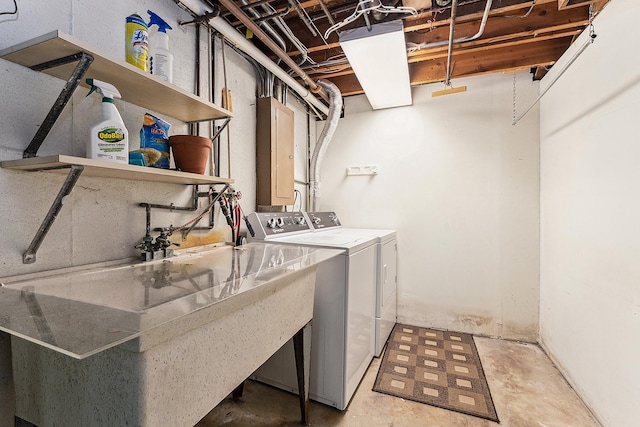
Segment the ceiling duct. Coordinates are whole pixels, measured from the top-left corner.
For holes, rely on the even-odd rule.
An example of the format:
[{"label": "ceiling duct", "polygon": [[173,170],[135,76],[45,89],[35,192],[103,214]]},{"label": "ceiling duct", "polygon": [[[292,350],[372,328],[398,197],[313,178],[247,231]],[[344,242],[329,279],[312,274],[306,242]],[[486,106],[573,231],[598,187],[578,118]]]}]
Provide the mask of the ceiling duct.
[{"label": "ceiling duct", "polygon": [[320,173],[322,161],[328,145],[332,138],[340,118],[343,104],[343,100],[340,90],[332,83],[326,80],[319,80],[318,84],[322,86],[329,96],[330,102],[330,107],[324,127],[314,149],[314,152],[311,160],[310,173],[310,187],[311,195],[310,211],[319,211],[319,206],[318,198],[321,194],[320,189]]}]

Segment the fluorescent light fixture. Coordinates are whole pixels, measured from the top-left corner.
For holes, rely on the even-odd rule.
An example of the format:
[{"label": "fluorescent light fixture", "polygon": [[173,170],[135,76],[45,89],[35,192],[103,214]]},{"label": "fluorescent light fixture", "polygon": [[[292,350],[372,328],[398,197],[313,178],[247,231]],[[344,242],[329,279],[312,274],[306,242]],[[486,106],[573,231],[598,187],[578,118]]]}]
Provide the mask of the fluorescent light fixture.
[{"label": "fluorescent light fixture", "polygon": [[344,31],[339,34],[339,41],[344,52],[373,109],[378,109],[410,105],[412,101],[408,67],[406,45],[402,20],[398,20],[371,25],[371,30],[365,27]]}]

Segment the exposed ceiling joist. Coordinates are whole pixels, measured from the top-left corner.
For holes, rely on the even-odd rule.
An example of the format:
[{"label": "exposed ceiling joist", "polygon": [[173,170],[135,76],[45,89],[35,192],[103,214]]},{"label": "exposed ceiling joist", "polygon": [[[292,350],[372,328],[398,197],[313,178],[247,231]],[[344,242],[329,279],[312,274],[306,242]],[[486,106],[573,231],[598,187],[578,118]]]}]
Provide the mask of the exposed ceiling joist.
[{"label": "exposed ceiling joist", "polygon": [[[454,44],[452,55],[453,66],[452,79],[496,72],[510,72],[523,69],[535,69],[535,78],[541,78],[589,24],[589,8],[592,3],[594,12],[601,10],[610,0],[573,0],[572,7],[559,9],[557,0],[493,0],[484,33],[477,39]],[[321,35],[335,22],[340,22],[353,13],[358,2],[346,0],[274,0],[268,2],[271,6],[256,6],[255,10],[262,15],[292,9],[278,22],[268,19],[265,24],[281,33],[283,26],[289,28],[306,50],[306,61],[300,65],[311,79],[329,79],[338,86],[344,95],[360,94],[362,90],[342,52],[338,40],[338,31],[331,33],[326,41]],[[392,0],[382,0],[385,5],[403,5],[417,4],[420,9],[416,16],[388,14],[388,16],[370,14],[369,23],[402,18],[408,46],[427,45],[424,49],[408,52],[408,58],[412,86],[444,81],[448,45],[428,47],[430,43],[448,41],[449,33],[450,7],[437,7],[435,0],[407,0],[403,3]],[[477,34],[487,0],[459,0],[454,38],[468,37]],[[304,58],[293,42],[288,41],[287,55],[298,63]],[[357,21],[344,26],[341,30],[367,25],[360,17]],[[234,25],[242,27],[238,19],[228,15],[228,20]],[[257,45],[270,54],[260,41],[256,41]],[[241,6],[242,0],[229,0]],[[329,12],[331,20],[326,15],[323,4]],[[282,37],[287,41],[287,35],[282,33]],[[381,0],[368,0],[374,3]]]}]

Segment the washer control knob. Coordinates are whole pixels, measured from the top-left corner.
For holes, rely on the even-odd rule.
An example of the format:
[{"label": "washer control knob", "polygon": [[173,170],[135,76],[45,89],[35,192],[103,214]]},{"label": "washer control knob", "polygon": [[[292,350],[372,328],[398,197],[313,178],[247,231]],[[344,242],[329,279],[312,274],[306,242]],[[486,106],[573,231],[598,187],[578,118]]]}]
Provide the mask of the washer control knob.
[{"label": "washer control knob", "polygon": [[276,218],[268,218],[267,223],[268,224],[266,224],[268,228],[275,228],[277,224]]},{"label": "washer control knob", "polygon": [[276,225],[281,228],[285,225],[285,223],[284,218],[280,217],[279,216],[276,220]]},{"label": "washer control knob", "polygon": [[302,216],[295,218],[295,222],[300,225],[305,225],[306,222],[304,217]]}]

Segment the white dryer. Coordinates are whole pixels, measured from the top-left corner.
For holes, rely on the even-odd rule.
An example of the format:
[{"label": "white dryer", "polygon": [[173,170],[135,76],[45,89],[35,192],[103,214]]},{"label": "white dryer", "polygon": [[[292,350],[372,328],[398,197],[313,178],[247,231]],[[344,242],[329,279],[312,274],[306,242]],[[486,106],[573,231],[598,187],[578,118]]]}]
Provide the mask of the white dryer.
[{"label": "white dryer", "polygon": [[[377,241],[375,237],[342,233],[338,232],[340,226],[335,215],[324,214],[314,217],[315,224],[322,232],[314,232],[308,217],[301,213],[285,213],[254,213],[249,215],[248,219],[255,234],[253,238],[275,243],[343,249],[344,254],[321,264],[317,272],[316,290],[314,304],[314,316],[312,321],[310,398],[342,410],[346,408],[373,357],[375,342],[374,334],[375,326],[374,318],[375,310],[377,266]],[[286,390],[297,391],[293,350],[286,346],[253,374],[252,378]]]},{"label": "white dryer", "polygon": [[350,228],[342,227],[342,233],[375,237],[377,244],[377,260],[376,297],[374,326],[374,357],[380,357],[397,319],[397,239],[395,230]]},{"label": "white dryer", "polygon": [[[347,236],[371,237],[376,239],[377,247],[376,276],[376,296],[374,326],[374,356],[379,357],[382,353],[387,340],[397,320],[397,240],[395,230],[377,229],[351,228],[342,226],[335,212],[310,212],[305,214],[314,231],[326,231]],[[334,227],[326,227],[326,219],[330,219]]]}]

